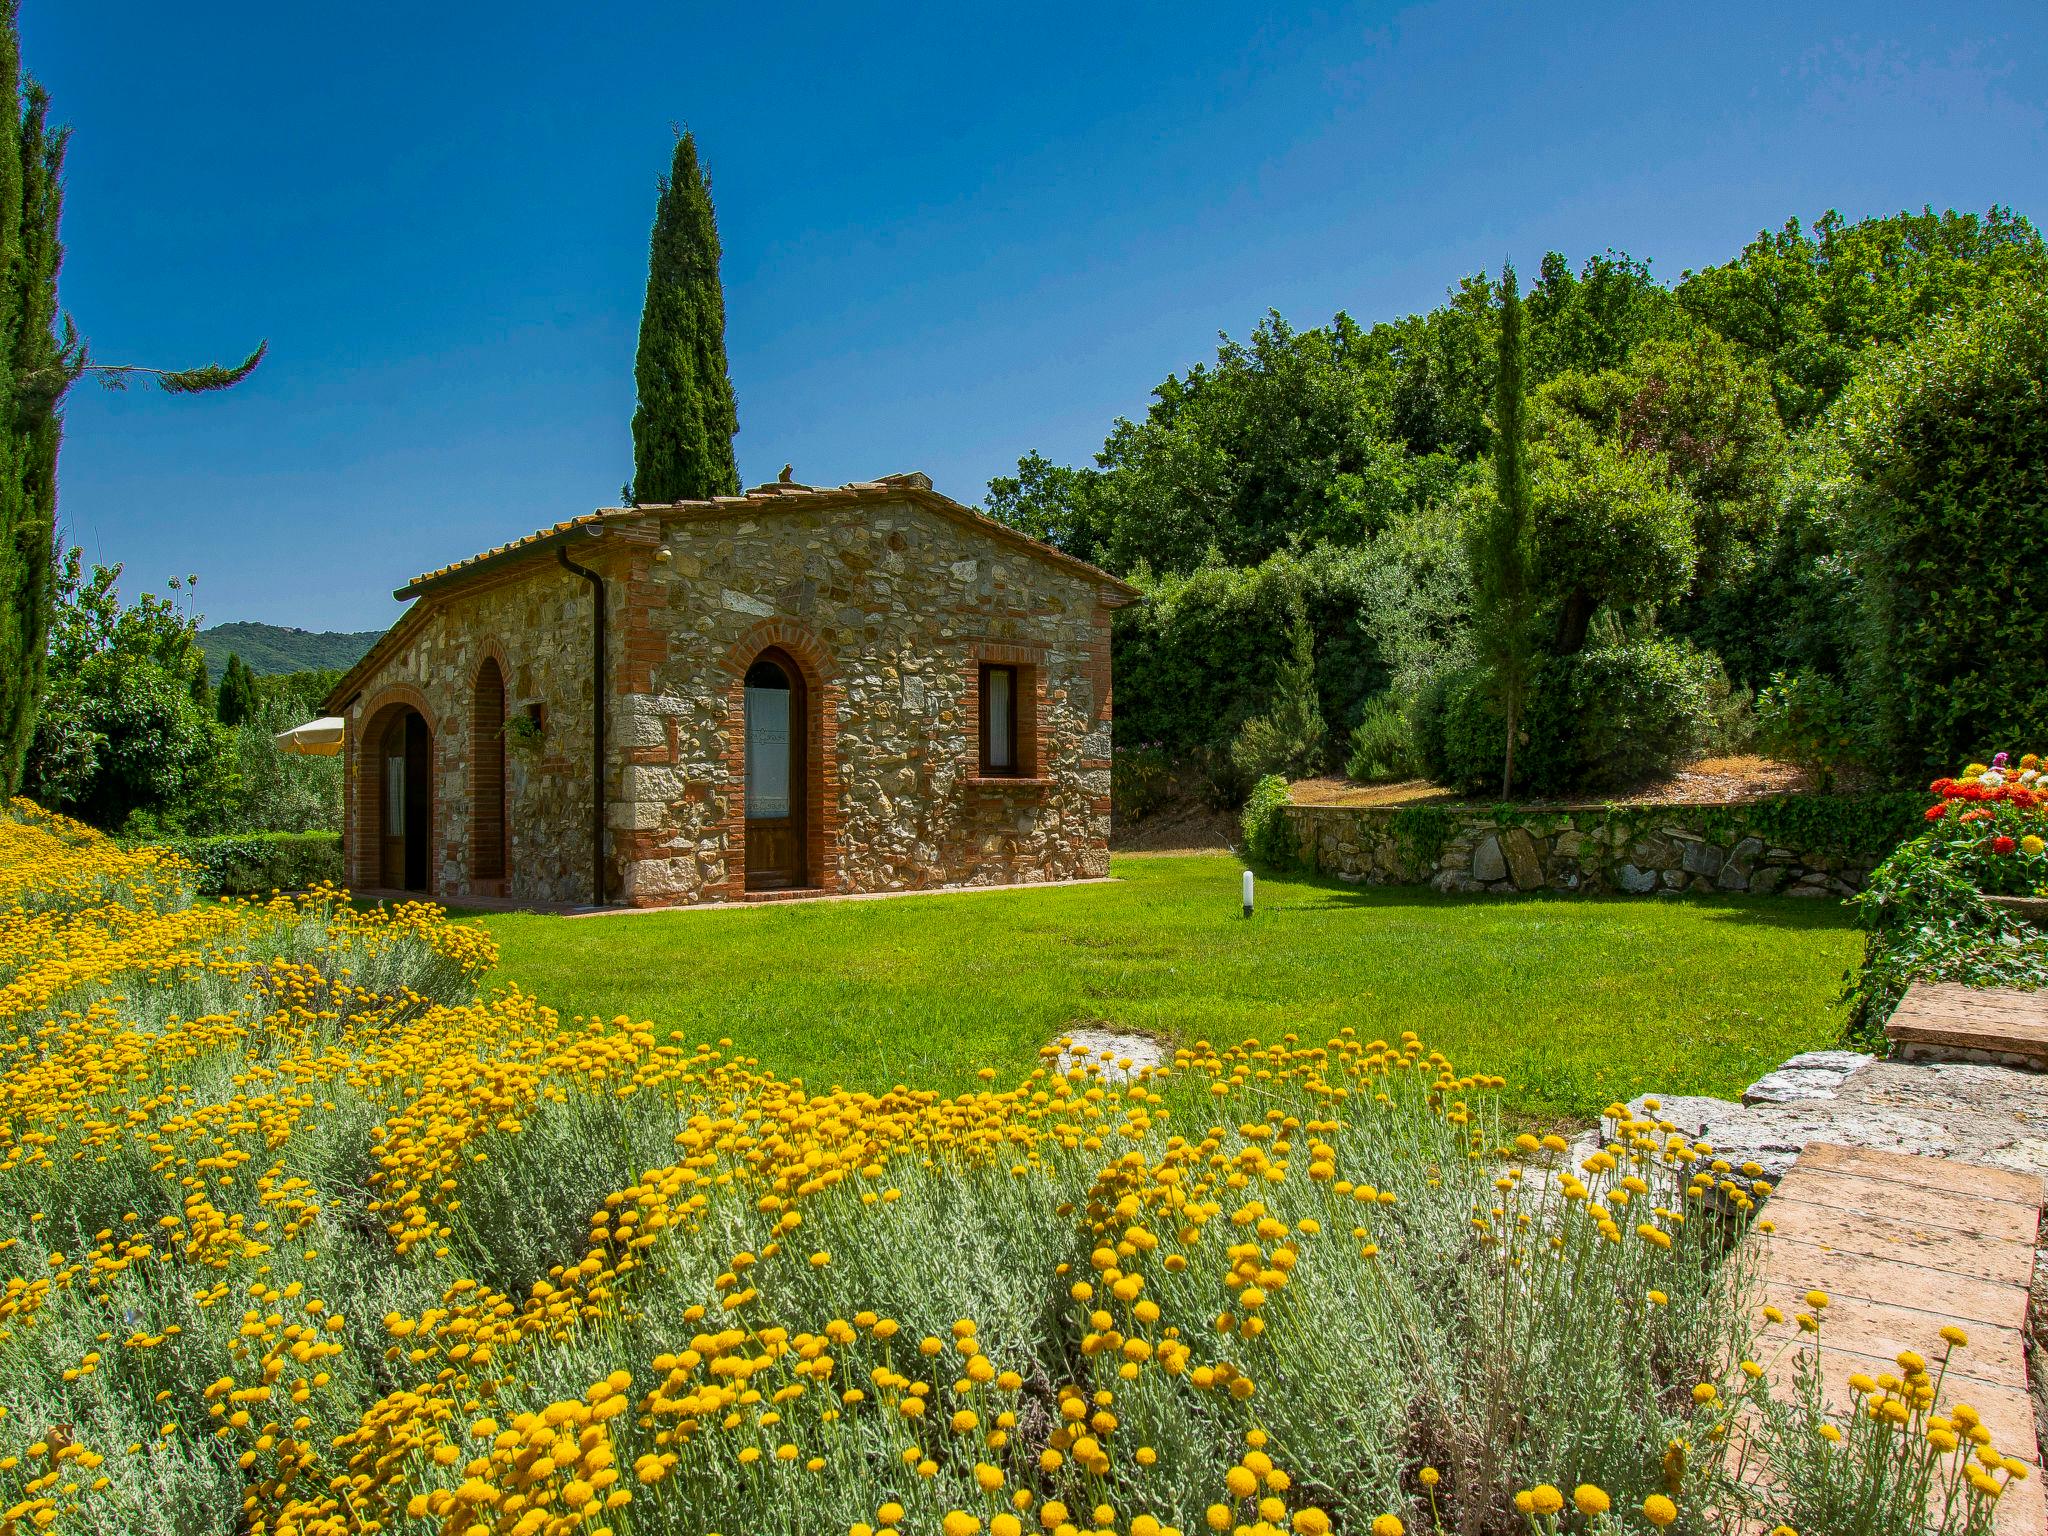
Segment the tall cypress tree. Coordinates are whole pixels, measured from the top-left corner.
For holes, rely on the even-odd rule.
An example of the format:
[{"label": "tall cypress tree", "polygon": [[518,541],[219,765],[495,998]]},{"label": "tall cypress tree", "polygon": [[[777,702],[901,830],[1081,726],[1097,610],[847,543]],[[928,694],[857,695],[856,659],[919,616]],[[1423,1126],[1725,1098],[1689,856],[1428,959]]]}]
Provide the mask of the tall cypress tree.
[{"label": "tall cypress tree", "polygon": [[1537,608],[1535,523],[1528,454],[1524,370],[1524,312],[1514,269],[1508,264],[1503,271],[1497,350],[1493,495],[1484,502],[1467,533],[1467,553],[1473,581],[1473,639],[1494,697],[1507,719],[1501,797],[1511,793],[1516,741],[1536,665],[1534,626]]},{"label": "tall cypress tree", "polygon": [[736,406],[727,368],[719,243],[713,206],[691,133],[677,140],[670,174],[662,180],[650,245],[649,274],[635,366],[637,405],[633,421],[634,475],[626,494],[629,502],[660,503],[739,493],[740,483],[732,442],[737,429]]},{"label": "tall cypress tree", "polygon": [[44,672],[55,559],[55,469],[60,432],[59,399],[73,372],[75,348],[55,333],[62,164],[67,133],[47,126],[47,95],[22,77],[16,21],[17,0],[7,0],[0,14],[0,91],[5,93],[0,131],[0,792],[13,793],[31,740]]}]

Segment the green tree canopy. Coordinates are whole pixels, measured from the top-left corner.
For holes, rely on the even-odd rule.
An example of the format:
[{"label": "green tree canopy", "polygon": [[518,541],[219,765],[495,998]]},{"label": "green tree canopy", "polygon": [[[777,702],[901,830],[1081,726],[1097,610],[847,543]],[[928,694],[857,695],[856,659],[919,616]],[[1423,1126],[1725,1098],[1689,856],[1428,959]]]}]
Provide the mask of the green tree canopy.
[{"label": "green tree canopy", "polygon": [[1914,778],[1949,771],[1994,749],[2035,750],[2048,738],[2048,398],[2048,287],[2013,286],[1975,312],[1952,315],[1910,346],[1883,358],[1848,389],[1830,414],[1848,472],[1832,484],[1846,517],[1866,606],[1860,661],[1866,697],[1876,700],[1880,747],[1888,767]]}]

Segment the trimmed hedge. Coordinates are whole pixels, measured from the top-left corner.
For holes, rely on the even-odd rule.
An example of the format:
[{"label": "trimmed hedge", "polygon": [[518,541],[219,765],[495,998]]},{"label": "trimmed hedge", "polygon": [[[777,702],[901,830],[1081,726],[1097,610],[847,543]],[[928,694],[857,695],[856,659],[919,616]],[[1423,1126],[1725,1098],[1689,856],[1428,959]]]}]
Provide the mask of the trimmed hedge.
[{"label": "trimmed hedge", "polygon": [[151,839],[152,845],[167,848],[198,868],[202,894],[267,894],[275,890],[301,890],[323,882],[342,884],[343,871],[340,834],[329,831],[316,832],[235,834],[205,837]]}]

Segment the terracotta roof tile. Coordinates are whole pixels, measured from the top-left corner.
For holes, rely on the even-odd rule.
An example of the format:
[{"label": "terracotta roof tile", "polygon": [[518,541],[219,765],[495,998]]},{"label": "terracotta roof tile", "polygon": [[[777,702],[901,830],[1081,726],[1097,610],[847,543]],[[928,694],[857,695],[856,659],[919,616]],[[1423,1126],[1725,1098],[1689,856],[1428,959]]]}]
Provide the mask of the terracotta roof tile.
[{"label": "terracotta roof tile", "polygon": [[1135,589],[1078,559],[993,521],[983,514],[932,490],[930,477],[916,471],[836,486],[818,486],[777,482],[755,487],[739,495],[601,509],[553,524],[479,554],[417,575],[394,594],[404,600],[461,580],[503,560],[537,549],[573,532],[628,518],[702,516],[796,501],[813,501],[826,505],[904,498],[961,521],[982,527],[995,536],[1048,559],[1081,570],[1130,597]]}]

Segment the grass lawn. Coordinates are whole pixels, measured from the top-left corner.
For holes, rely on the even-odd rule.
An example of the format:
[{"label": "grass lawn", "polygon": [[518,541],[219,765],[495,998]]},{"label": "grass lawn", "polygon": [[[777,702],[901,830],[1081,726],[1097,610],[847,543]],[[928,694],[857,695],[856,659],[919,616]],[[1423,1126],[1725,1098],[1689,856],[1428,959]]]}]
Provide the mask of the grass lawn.
[{"label": "grass lawn", "polygon": [[1240,918],[1237,860],[1226,856],[1129,856],[1114,860],[1115,884],[870,901],[707,909],[574,920],[517,913],[475,916],[503,947],[499,980],[515,980],[567,1015],[633,1015],[696,1040],[726,1037],[771,1069],[823,1086],[882,1088],[896,1082],[958,1091],[983,1064],[1016,1073],[1061,1029],[1099,1022],[1187,1041],[1325,1037],[1348,1023],[1367,1039],[1413,1029],[1465,1069],[1505,1074],[1511,1106],[1538,1119],[1594,1117],[1607,1102],[1648,1090],[1730,1095],[1795,1051],[1830,1044],[1837,1028],[1836,993],[1861,944],[1840,906],[1781,898],[1686,899],[1457,897],[1304,878],[1262,878],[1256,918]]}]

